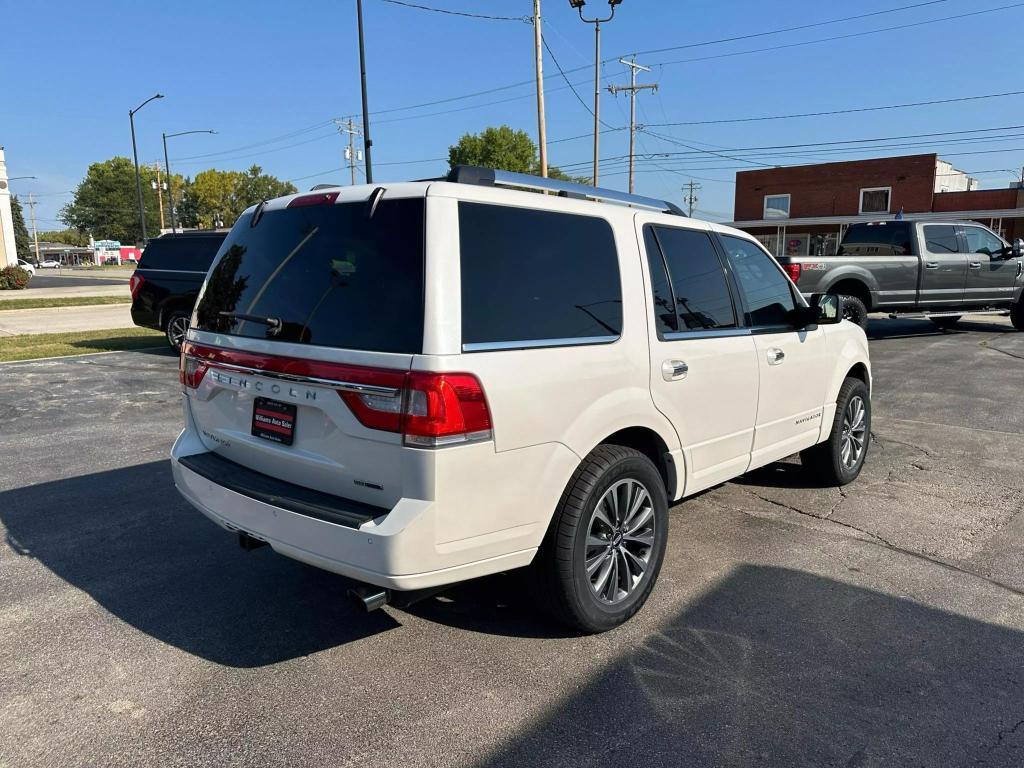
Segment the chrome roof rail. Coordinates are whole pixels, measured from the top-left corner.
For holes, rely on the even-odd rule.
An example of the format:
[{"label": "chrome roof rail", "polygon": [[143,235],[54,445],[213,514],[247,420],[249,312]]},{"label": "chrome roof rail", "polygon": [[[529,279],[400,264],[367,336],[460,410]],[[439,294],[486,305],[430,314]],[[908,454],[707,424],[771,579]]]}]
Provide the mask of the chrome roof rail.
[{"label": "chrome roof rail", "polygon": [[578,183],[546,178],[529,174],[464,165],[456,165],[447,176],[448,182],[552,192],[562,197],[617,203],[629,206],[665,212],[686,217],[686,213],[672,202],[627,193],[603,188],[597,188]]}]

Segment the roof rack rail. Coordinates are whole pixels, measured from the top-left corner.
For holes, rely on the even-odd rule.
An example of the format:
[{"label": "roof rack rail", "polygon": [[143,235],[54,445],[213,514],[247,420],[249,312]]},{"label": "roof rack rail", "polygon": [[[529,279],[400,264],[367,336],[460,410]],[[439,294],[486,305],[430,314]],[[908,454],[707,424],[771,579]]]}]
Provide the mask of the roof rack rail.
[{"label": "roof rack rail", "polygon": [[680,207],[671,202],[602,188],[526,174],[467,165],[457,165],[451,169],[446,179],[448,182],[554,192],[561,197],[618,203],[629,206],[660,211],[682,216],[687,215]]}]

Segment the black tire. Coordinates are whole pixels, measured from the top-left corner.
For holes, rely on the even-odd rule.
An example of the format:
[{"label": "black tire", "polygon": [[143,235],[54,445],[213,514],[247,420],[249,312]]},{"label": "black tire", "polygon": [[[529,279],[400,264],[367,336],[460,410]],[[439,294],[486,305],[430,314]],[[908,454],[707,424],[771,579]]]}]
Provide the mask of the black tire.
[{"label": "black tire", "polygon": [[858,325],[866,331],[868,320],[868,311],[866,306],[862,300],[855,296],[845,295],[840,296],[843,319],[848,320]]},{"label": "black tire", "polygon": [[[535,591],[542,601],[542,606],[555,620],[588,633],[607,631],[627,621],[644,605],[656,581],[663,561],[668,532],[668,503],[663,479],[651,460],[635,449],[616,445],[600,445],[586,457],[571,478],[561,498],[545,538],[531,567]],[[608,492],[631,491],[630,480],[648,491],[651,509],[651,546],[644,548],[635,541],[627,543],[619,533],[610,533],[606,550],[587,544],[592,524],[601,536],[602,523],[595,517],[595,509]],[[606,564],[613,561],[603,583],[612,586],[612,567],[617,578],[613,588],[615,603],[600,597],[587,572],[588,553],[593,563],[602,557],[601,566],[594,570],[595,580],[599,579]],[[619,551],[628,546],[642,557],[646,549],[646,567],[634,582],[629,569],[620,580],[619,563],[633,562],[626,555],[613,553],[615,540],[620,542]],[[629,590],[620,588],[627,583],[633,584]],[[609,533],[615,529],[605,526]]]},{"label": "black tire", "polygon": [[182,343],[189,327],[190,317],[190,313],[182,310],[174,310],[167,316],[164,328],[165,336],[170,348],[180,351]]},{"label": "black tire", "polygon": [[937,327],[945,330],[954,328],[960,320],[962,316],[945,316],[941,317],[929,317],[928,319]]},{"label": "black tire", "polygon": [[[802,465],[824,486],[841,486],[852,482],[859,474],[863,466],[871,441],[871,402],[868,387],[860,379],[848,378],[843,381],[837,400],[836,410],[830,434],[827,440],[801,452]],[[845,440],[845,423],[848,407],[858,397],[864,408],[863,420],[862,447],[855,461],[851,464],[844,460],[843,448]]]},{"label": "black tire", "polygon": [[1024,298],[1023,298],[1012,306],[1010,316],[1014,328],[1020,331],[1024,331]]}]

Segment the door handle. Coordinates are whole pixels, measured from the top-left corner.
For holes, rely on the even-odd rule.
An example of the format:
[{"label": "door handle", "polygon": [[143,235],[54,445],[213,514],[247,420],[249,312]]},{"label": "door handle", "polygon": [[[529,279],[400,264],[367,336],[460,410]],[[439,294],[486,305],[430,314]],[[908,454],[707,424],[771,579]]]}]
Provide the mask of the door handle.
[{"label": "door handle", "polygon": [[662,375],[665,381],[672,381],[684,379],[688,373],[688,366],[684,361],[678,360],[665,360],[662,366]]},{"label": "door handle", "polygon": [[769,348],[766,352],[767,360],[769,365],[779,365],[784,361],[785,353],[780,348]]},{"label": "door handle", "polygon": [[930,270],[933,269],[938,269],[939,265],[937,262],[926,262],[925,264],[925,268]]},{"label": "door handle", "polygon": [[981,262],[969,262],[969,268],[972,269],[980,269],[981,267]]}]

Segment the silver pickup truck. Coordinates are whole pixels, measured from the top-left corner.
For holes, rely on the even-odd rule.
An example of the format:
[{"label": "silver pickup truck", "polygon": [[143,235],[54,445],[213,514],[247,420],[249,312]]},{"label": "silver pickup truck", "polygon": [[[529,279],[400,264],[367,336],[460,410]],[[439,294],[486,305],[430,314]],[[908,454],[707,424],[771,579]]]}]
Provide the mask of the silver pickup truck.
[{"label": "silver pickup truck", "polygon": [[991,230],[974,222],[891,220],[850,225],[835,256],[780,257],[780,261],[805,297],[815,293],[839,293],[843,298],[844,317],[866,327],[868,311],[925,316],[940,327],[953,327],[962,315],[996,310],[1009,311],[1014,327],[1024,331],[1024,276],[1024,240],[1010,245]]}]

